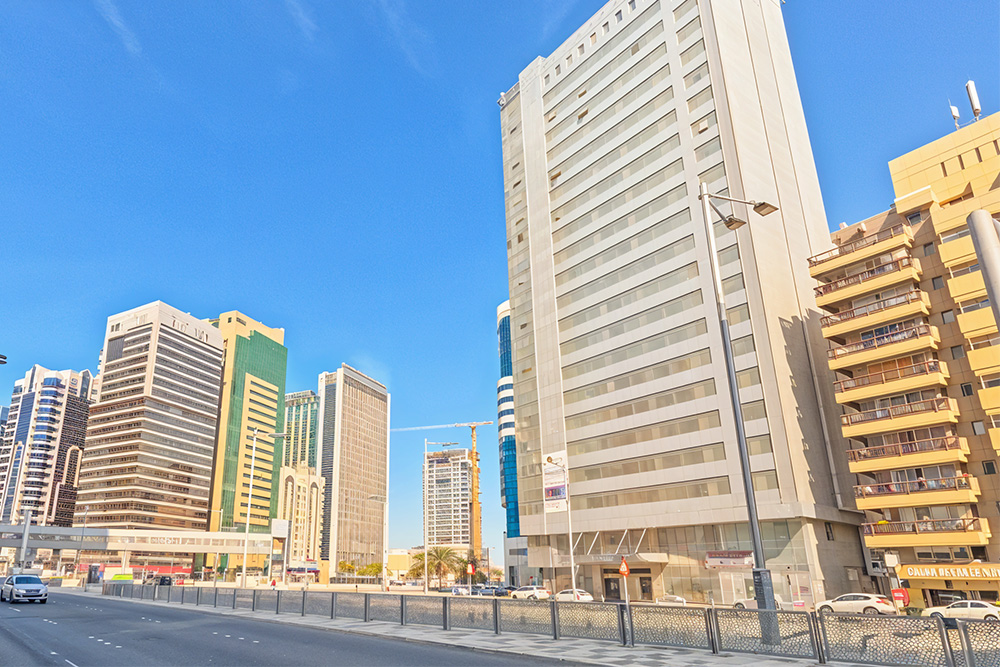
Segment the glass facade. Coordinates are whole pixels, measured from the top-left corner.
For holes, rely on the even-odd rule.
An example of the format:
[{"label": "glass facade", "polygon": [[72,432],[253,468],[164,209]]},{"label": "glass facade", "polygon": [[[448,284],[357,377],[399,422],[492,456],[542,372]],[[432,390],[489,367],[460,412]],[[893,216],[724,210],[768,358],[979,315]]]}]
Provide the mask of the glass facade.
[{"label": "glass facade", "polygon": [[497,332],[501,379],[498,384],[498,425],[500,465],[501,501],[506,513],[506,530],[508,538],[520,537],[517,474],[516,442],[514,434],[514,422],[513,373],[509,302],[504,302],[498,310]]}]

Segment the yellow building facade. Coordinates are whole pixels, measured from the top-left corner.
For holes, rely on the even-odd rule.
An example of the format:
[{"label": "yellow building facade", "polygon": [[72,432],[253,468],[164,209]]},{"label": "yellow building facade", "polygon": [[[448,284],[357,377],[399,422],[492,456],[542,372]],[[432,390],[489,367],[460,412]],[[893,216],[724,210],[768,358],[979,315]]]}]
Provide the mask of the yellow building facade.
[{"label": "yellow building facade", "polygon": [[[848,466],[856,476],[855,502],[868,516],[861,530],[874,562],[888,565],[886,585],[910,588],[910,606],[925,607],[964,598],[996,600],[1000,597],[1000,459],[1000,338],[966,220],[971,211],[982,208],[1000,218],[1000,113],[973,123],[888,163],[896,198],[892,209],[832,233],[836,248],[809,259],[817,304],[825,313],[820,322],[829,346],[828,363],[837,375],[835,398],[843,407],[842,430],[849,443]],[[960,576],[968,563],[975,563],[975,576]]]}]

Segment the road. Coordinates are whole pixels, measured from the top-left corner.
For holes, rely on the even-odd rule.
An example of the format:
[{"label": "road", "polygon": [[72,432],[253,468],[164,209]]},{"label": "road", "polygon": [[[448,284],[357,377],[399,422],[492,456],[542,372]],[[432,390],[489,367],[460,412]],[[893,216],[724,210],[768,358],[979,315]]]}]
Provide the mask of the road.
[{"label": "road", "polygon": [[52,591],[48,604],[0,604],[0,665],[52,665],[78,667],[180,665],[419,665],[466,665],[557,664],[553,661],[386,639],[203,613],[178,606],[155,606]]}]

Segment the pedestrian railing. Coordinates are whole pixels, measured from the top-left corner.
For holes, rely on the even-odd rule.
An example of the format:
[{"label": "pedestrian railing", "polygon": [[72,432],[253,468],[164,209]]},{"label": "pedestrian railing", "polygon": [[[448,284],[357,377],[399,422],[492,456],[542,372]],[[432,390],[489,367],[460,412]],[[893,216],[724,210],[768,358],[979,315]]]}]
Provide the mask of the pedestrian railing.
[{"label": "pedestrian railing", "polygon": [[613,642],[626,646],[652,645],[808,659],[824,664],[830,662],[893,666],[948,667],[1000,667],[1000,622],[960,621],[949,631],[940,618],[754,610],[607,602],[562,602],[480,597],[457,597],[368,593],[301,591],[146,585],[116,582],[103,584],[103,595],[165,602],[359,621],[431,626],[444,630],[476,630],[497,633],[522,633],[546,636],[553,639],[576,638]]}]

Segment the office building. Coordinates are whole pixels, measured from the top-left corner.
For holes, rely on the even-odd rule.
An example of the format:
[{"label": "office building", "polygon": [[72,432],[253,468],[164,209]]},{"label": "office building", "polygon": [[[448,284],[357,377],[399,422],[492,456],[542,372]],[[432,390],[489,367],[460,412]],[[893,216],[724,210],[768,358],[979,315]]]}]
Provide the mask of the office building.
[{"label": "office building", "polygon": [[473,518],[472,505],[476,500],[473,495],[472,480],[475,473],[471,449],[453,449],[428,453],[425,462],[426,486],[424,490],[424,503],[427,519],[427,546],[445,546],[453,548],[464,557],[472,550],[473,538]]},{"label": "office building", "polygon": [[527,567],[527,539],[520,536],[517,491],[517,464],[515,438],[515,421],[510,324],[510,305],[508,300],[497,307],[497,330],[500,367],[500,379],[497,384],[498,430],[500,465],[500,485],[501,503],[505,511],[504,552],[505,579],[509,585],[520,586],[523,572]]},{"label": "office building", "polygon": [[[283,439],[271,437],[271,433],[281,433],[284,426],[285,382],[288,350],[283,346],[284,330],[268,327],[238,311],[229,311],[208,322],[221,333],[224,357],[218,433],[215,447],[209,522],[210,530],[244,529],[249,519],[250,531],[265,532],[270,531],[270,521],[278,514],[279,472],[283,458]],[[260,556],[250,564],[258,569],[267,565]],[[241,560],[226,566],[243,566]]]},{"label": "office building", "polygon": [[8,418],[9,410],[9,406],[0,406],[0,436],[4,435],[3,434],[3,429],[6,424]]},{"label": "office building", "polygon": [[[701,182],[713,193],[777,204],[779,210],[764,218],[742,204],[718,207],[751,223],[733,232],[720,221],[713,224],[766,557],[779,595],[808,604],[829,595],[870,589],[858,536],[862,517],[853,505],[839,431],[806,259],[831,245],[779,4],[736,0],[611,0],[549,56],[535,59],[499,99],[506,207],[520,535],[527,538],[529,566],[544,568],[544,580],[557,591],[570,584],[566,489],[557,476],[568,465],[577,584],[598,596],[623,597],[615,564],[628,555],[630,598],[651,600],[671,593],[695,601],[731,602],[752,592],[747,511],[705,226],[698,195]],[[746,567],[729,568],[734,551]]]},{"label": "office building", "polygon": [[[981,262],[990,248],[974,243],[966,217],[981,208],[1000,218],[1000,113],[964,127],[888,162],[895,195],[893,208],[833,233],[834,249],[809,258],[817,302],[826,313],[820,324],[829,343],[828,364],[836,372],[835,397],[842,406],[841,427],[852,448],[845,454],[850,471],[857,475],[853,492],[858,506],[868,514],[862,531],[885,590],[898,580],[910,590],[910,605],[920,607],[947,604],[958,596],[996,601],[1000,595],[1000,459],[1000,339]],[[1000,276],[993,276],[994,289],[1000,294]],[[1000,242],[993,238],[992,253],[1000,252]]]},{"label": "office building", "polygon": [[318,461],[320,473],[324,480],[323,522],[320,539],[320,558],[329,563],[329,570],[336,573],[339,562],[351,563],[356,568],[382,562],[387,528],[387,489],[388,481],[390,396],[385,386],[344,363],[337,371],[321,373],[319,377],[319,404]]},{"label": "office building", "polygon": [[78,472],[85,438],[92,377],[90,371],[52,371],[35,364],[23,378],[15,381],[8,420],[0,438],[0,523],[17,524],[27,521],[35,525],[72,526],[76,500]]},{"label": "office building", "polygon": [[295,466],[301,463],[313,468],[317,468],[317,439],[319,398],[315,391],[308,390],[285,394],[285,429],[284,466]]},{"label": "office building", "polygon": [[319,559],[322,516],[324,480],[315,469],[302,462],[293,466],[282,466],[280,470],[280,486],[278,518],[289,521],[289,532],[285,555],[290,568],[309,570],[308,564],[314,565]]},{"label": "office building", "polygon": [[158,301],[109,317],[102,351],[100,392],[97,401],[91,406],[80,472],[75,524],[82,525],[86,513],[88,527],[206,530],[218,420],[223,352],[222,333],[210,324]]}]

